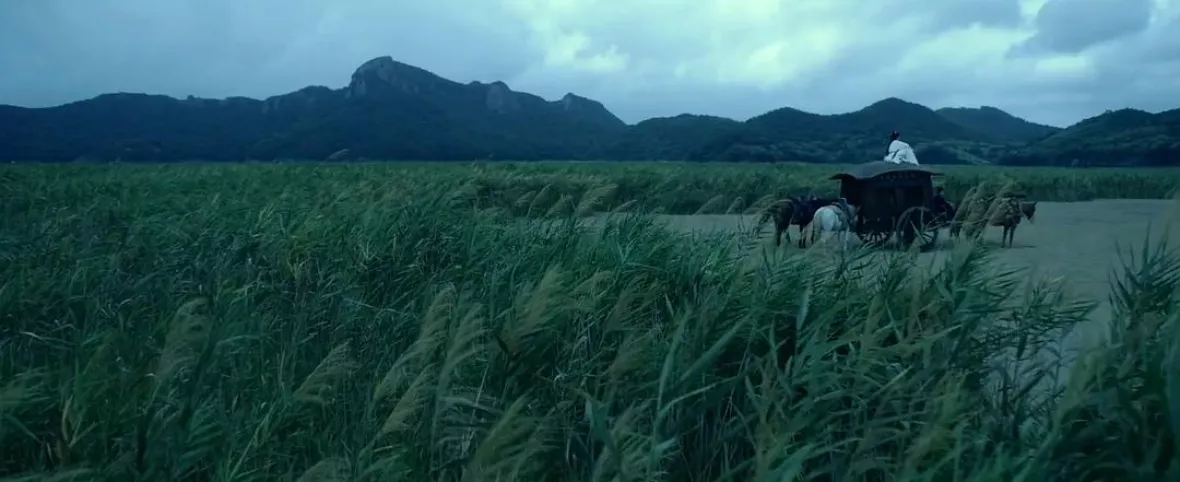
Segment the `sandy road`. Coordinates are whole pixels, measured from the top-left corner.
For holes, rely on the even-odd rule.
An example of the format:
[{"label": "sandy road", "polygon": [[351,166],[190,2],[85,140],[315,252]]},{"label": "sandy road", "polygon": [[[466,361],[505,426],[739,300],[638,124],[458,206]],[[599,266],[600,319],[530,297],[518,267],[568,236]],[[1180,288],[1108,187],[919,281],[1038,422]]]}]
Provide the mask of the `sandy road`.
[{"label": "sandy road", "polygon": [[[1014,267],[1029,268],[1031,275],[1042,279],[1061,277],[1064,285],[1071,293],[1100,303],[1087,325],[1080,327],[1063,340],[1061,348],[1072,351],[1083,348],[1101,336],[1111,315],[1109,300],[1111,275],[1120,268],[1119,249],[1126,255],[1130,248],[1140,250],[1149,233],[1153,239],[1166,229],[1176,239],[1180,226],[1169,226],[1166,221],[1173,217],[1173,202],[1168,200],[1099,200],[1086,202],[1062,203],[1040,202],[1034,223],[1023,222],[1016,233],[1013,247],[1000,249],[997,255],[998,262]],[[666,215],[660,217],[670,227],[683,232],[749,229],[757,220],[756,216],[722,215]],[[999,246],[1001,229],[993,227],[984,232],[984,241]],[[947,253],[946,249],[921,255],[935,263]],[[939,243],[945,246],[951,242],[943,229]],[[767,225],[763,233],[768,243],[773,229]],[[797,249],[784,243],[783,250]],[[797,236],[797,228],[792,228],[792,237]]]}]

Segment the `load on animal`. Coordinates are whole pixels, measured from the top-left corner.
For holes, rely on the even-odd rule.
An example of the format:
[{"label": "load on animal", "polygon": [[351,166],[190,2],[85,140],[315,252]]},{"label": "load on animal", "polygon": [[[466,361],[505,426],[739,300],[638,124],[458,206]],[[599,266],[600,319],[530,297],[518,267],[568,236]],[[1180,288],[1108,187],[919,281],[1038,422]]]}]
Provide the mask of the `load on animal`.
[{"label": "load on animal", "polygon": [[1026,202],[1023,195],[1002,193],[998,195],[981,196],[974,190],[965,197],[960,209],[951,223],[950,230],[951,236],[956,238],[963,234],[973,239],[981,235],[986,227],[1002,227],[1001,246],[1012,247],[1014,242],[1014,234],[1022,219],[1026,219],[1033,223],[1037,206],[1037,201]]}]

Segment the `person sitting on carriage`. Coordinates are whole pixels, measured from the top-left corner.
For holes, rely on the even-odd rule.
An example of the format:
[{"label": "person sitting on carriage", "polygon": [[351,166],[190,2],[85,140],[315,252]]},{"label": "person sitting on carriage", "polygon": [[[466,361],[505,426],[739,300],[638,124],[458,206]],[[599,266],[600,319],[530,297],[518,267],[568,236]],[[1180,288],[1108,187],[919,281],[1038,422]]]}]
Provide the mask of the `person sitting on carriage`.
[{"label": "person sitting on carriage", "polygon": [[894,130],[891,134],[891,140],[887,148],[887,153],[883,160],[889,162],[899,164],[909,164],[918,165],[917,159],[911,146],[907,143],[900,140],[900,133]]}]

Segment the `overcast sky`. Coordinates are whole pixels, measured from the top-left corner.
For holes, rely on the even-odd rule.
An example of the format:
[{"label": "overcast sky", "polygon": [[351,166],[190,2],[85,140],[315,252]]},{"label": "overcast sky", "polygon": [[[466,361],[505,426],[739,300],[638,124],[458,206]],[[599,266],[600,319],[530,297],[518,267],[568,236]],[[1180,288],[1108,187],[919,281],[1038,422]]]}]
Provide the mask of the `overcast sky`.
[{"label": "overcast sky", "polygon": [[1130,106],[1155,112],[1180,107],[1180,0],[0,0],[0,104],[48,106],[118,91],[209,97],[248,96],[261,98],[311,85],[344,86],[357,65],[384,54],[460,82],[503,80],[512,88],[555,99],[569,91],[598,100],[626,121],[691,112],[744,119],[784,105],[820,113],[847,112],[892,95],[932,107],[993,105],[1035,121],[1064,126],[1109,109]]}]

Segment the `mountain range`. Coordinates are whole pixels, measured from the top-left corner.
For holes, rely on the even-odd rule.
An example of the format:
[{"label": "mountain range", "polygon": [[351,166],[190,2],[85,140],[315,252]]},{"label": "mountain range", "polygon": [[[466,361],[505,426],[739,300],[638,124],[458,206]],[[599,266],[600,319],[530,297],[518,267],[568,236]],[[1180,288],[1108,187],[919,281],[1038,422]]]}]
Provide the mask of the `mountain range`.
[{"label": "mountain range", "polygon": [[260,100],[241,97],[215,99],[124,93],[114,93],[53,107],[29,108],[0,105],[0,161],[116,161],[139,162],[198,160],[221,161],[298,159],[463,160],[633,160],[861,162],[882,157],[889,131],[900,130],[923,163],[943,164],[958,163],[1032,165],[1172,165],[1180,162],[1180,109],[1155,114],[1131,109],[1106,112],[1063,129],[1030,122],[993,107],[933,109],[896,98],[885,99],[854,112],[827,116],[784,107],[744,120],[689,114],[648,119],[630,126],[610,112],[602,103],[570,93],[555,102],[509,88],[504,82],[456,82],[385,56],[361,64],[344,88],[314,86]]}]

